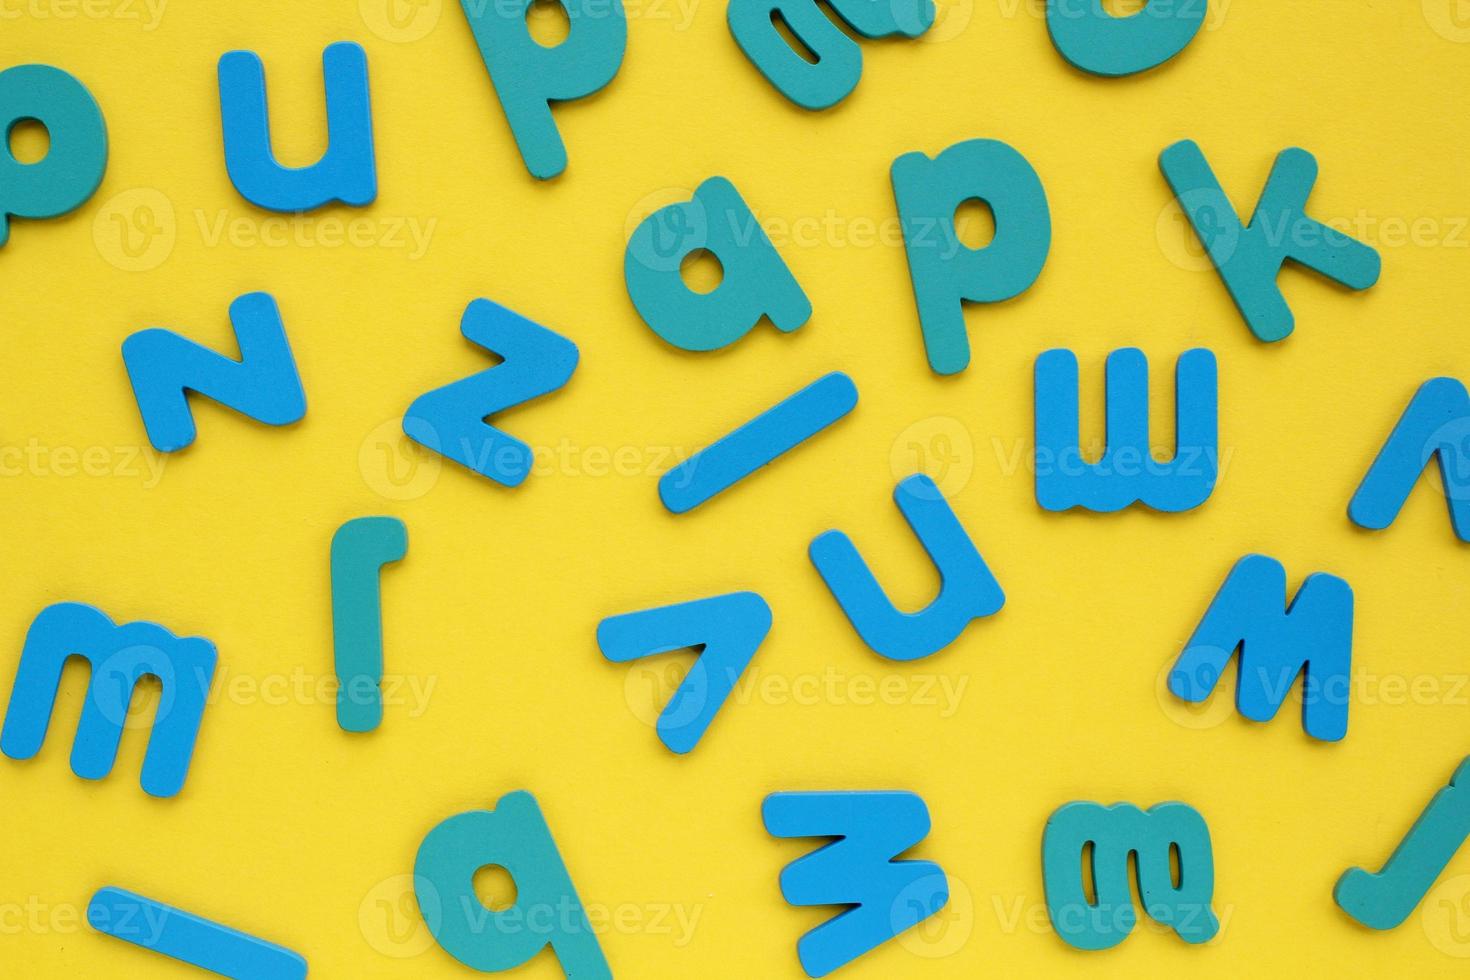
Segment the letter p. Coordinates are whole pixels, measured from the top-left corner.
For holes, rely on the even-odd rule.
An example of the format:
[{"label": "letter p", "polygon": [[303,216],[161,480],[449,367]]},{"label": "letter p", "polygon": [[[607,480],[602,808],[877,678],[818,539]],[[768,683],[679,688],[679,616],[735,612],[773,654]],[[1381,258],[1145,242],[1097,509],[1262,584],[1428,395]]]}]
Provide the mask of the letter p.
[{"label": "letter p", "polygon": [[627,42],[627,23],[621,0],[561,0],[571,25],[567,37],[554,47],[543,46],[531,35],[526,17],[533,0],[462,0],[462,5],[524,161],[533,177],[543,180],[556,177],[567,167],[567,154],[550,109],[550,102],[578,99],[594,94],[612,81],[621,65]]},{"label": "letter p", "polygon": [[[975,139],[953,145],[932,160],[919,151],[902,155],[892,164],[891,175],[923,336],[931,369],[945,376],[963,371],[970,362],[970,347],[961,306],[964,301],[991,303],[1010,299],[1027,290],[1039,276],[1048,255],[1051,237],[1050,213],[1042,181],[1026,159],[1009,145],[996,140]],[[955,220],[957,207],[972,199],[987,204],[996,218],[994,239],[982,248],[972,248],[961,242]]]}]

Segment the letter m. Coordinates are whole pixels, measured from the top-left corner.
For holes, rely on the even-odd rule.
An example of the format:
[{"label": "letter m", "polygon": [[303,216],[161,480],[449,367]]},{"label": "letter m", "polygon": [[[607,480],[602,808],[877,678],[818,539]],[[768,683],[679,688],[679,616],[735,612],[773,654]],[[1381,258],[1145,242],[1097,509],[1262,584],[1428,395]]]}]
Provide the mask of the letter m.
[{"label": "letter m", "polygon": [[1170,692],[1186,701],[1199,703],[1209,697],[1229,660],[1240,650],[1237,677],[1237,709],[1250,720],[1265,722],[1273,719],[1297,675],[1304,674],[1303,727],[1312,738],[1337,742],[1346,735],[1354,602],[1348,582],[1328,574],[1311,574],[1285,609],[1286,577],[1284,566],[1273,558],[1249,554],[1235,565],[1168,676]]},{"label": "letter m", "polygon": [[92,671],[71,755],[72,772],[85,779],[101,779],[112,771],[135,686],[146,676],[157,678],[162,688],[142,768],[141,785],[150,796],[171,797],[180,791],[186,777],[217,659],[214,644],[200,637],[179,638],[159,625],[143,622],[118,625],[96,608],[80,603],[58,603],[39,613],[28,631],[0,738],[0,751],[10,758],[24,760],[36,756],[45,741],[65,662],[75,655],[87,660]]},{"label": "letter m", "polygon": [[940,911],[949,900],[946,874],[935,862],[894,860],[926,837],[930,828],[929,811],[921,798],[909,792],[790,792],[772,794],[763,802],[762,815],[768,833],[781,838],[818,837],[840,838],[789,864],[780,874],[780,887],[785,901],[798,906],[851,906],[801,937],[797,945],[798,957],[808,976],[821,978]]}]

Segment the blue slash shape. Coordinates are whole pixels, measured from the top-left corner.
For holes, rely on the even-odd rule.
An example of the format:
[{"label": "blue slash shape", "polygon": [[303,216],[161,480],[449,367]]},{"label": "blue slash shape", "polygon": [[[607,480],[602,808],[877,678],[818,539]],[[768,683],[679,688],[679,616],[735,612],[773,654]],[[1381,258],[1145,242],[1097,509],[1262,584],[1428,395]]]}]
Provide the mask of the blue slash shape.
[{"label": "blue slash shape", "polygon": [[122,354],[151,445],[160,452],[174,452],[191,445],[197,434],[186,393],[197,392],[262,423],[278,427],[298,422],[306,412],[305,395],[275,299],[265,292],[243,294],[230,304],[229,314],[241,352],[238,362],[168,330],[152,327],[129,336],[122,345]]},{"label": "blue slash shape", "polygon": [[1470,834],[1470,758],[1460,762],[1448,785],[1437,792],[1378,874],[1354,867],[1343,874],[1334,888],[1333,900],[1349,915],[1365,927],[1381,930],[1392,929],[1402,923],[1418,905]]},{"label": "blue slash shape", "polygon": [[[1207,942],[1217,934],[1220,925],[1211,907],[1214,889],[1213,849],[1206,821],[1196,809],[1179,802],[1159,803],[1146,811],[1126,802],[1108,806],[1092,802],[1072,802],[1059,807],[1046,822],[1042,845],[1044,890],[1050,919],[1060,938],[1075,948],[1092,951],[1112,948],[1128,937],[1137,922],[1130,880],[1130,857],[1135,864],[1138,891],[1145,914],[1192,944]],[[1173,867],[1173,855],[1177,855],[1177,883]]]},{"label": "blue slash shape", "polygon": [[461,330],[468,340],[502,357],[503,363],[422,395],[410,405],[402,422],[405,434],[419,444],[507,487],[519,486],[529,475],[534,460],[530,445],[487,423],[488,416],[565,387],[579,362],[579,349],[568,339],[485,298],[471,301],[462,318]]},{"label": "blue slash shape", "polygon": [[1182,209],[1254,336],[1265,342],[1281,341],[1293,331],[1296,321],[1277,282],[1282,267],[1289,259],[1357,292],[1368,289],[1380,279],[1381,260],[1377,250],[1306,216],[1305,208],[1319,172],[1314,155],[1298,147],[1285,150],[1277,158],[1249,226],[1244,228],[1197,143],[1187,140],[1171,145],[1160,156],[1160,166]]},{"label": "blue slash shape", "polygon": [[811,541],[809,557],[860,637],[873,651],[890,660],[911,661],[931,655],[952,643],[973,620],[995,614],[1003,607],[1006,596],[936,484],[927,475],[917,474],[902,481],[894,491],[894,501],[935,565],[942,581],[938,596],[923,611],[906,614],[893,605],[849,537],[838,530],[827,531]]},{"label": "blue slash shape", "polygon": [[663,475],[659,482],[659,496],[665,508],[676,515],[688,512],[733,486],[849,414],[857,405],[858,391],[852,379],[844,373],[836,372],[824,376],[698,452]]},{"label": "blue slash shape", "polygon": [[273,155],[263,61],[252,51],[231,51],[221,56],[218,66],[218,82],[227,173],[238,192],[253,204],[268,210],[290,213],[308,211],[334,201],[360,207],[372,203],[377,193],[374,141],[366,54],[359,44],[341,41],[324,49],[323,61],[329,141],[327,151],[317,164],[302,168],[282,167]]},{"label": "blue slash shape", "polygon": [[838,839],[791,863],[780,874],[780,889],[787,903],[798,906],[846,905],[852,907],[803,935],[796,945],[800,962],[809,977],[823,977],[939,912],[949,901],[949,888],[943,868],[930,861],[894,860],[926,838],[931,826],[928,808],[918,795],[901,791],[873,792],[785,792],[768,795],[762,806],[763,823],[770,834],[782,838],[830,837]]},{"label": "blue slash shape", "polygon": [[1168,680],[1169,691],[1187,702],[1198,703],[1208,699],[1230,659],[1240,650],[1237,672],[1237,710],[1252,721],[1269,722],[1280,708],[1296,676],[1303,675],[1302,722],[1307,735],[1322,741],[1340,741],[1347,732],[1350,693],[1354,596],[1347,581],[1324,572],[1309,576],[1293,599],[1286,606],[1286,572],[1280,561],[1261,555],[1247,555],[1235,565],[1175,663]]},{"label": "blue slash shape", "polygon": [[1042,509],[1060,512],[1076,507],[1109,514],[1140,502],[1161,512],[1182,512],[1201,506],[1212,494],[1218,475],[1218,381],[1215,355],[1206,349],[1193,349],[1182,354],[1176,365],[1176,453],[1169,463],[1156,462],[1150,449],[1148,362],[1141,350],[1126,348],[1115,351],[1107,358],[1107,450],[1097,463],[1085,462],[1080,444],[1079,421],[1078,362],[1073,351],[1061,349],[1044,352],[1035,364],[1036,496]]},{"label": "blue slash shape", "polygon": [[656,730],[662,743],[674,753],[687,754],[698,744],[772,627],[772,614],[768,603],[755,592],[739,592],[609,617],[599,624],[596,640],[604,656],[614,663],[624,663],[685,648],[700,648],[700,654],[657,721]]},{"label": "blue slash shape", "polygon": [[188,773],[218,657],[213,643],[200,637],[181,638],[156,623],[140,622],[118,625],[98,609],[82,603],[56,603],[39,612],[28,630],[0,737],[0,752],[13,759],[27,760],[39,753],[46,737],[66,660],[76,655],[85,658],[91,667],[89,683],[71,754],[71,770],[81,778],[96,780],[106,777],[113,768],[136,685],[147,675],[158,679],[161,690],[140,775],[143,791],[157,797],[172,797],[180,793]]},{"label": "blue slash shape", "polygon": [[103,887],[92,896],[87,909],[87,922],[97,931],[154,952],[235,980],[304,980],[308,971],[307,962],[302,956],[282,947],[181,910],[115,887]]},{"label": "blue slash shape", "polygon": [[383,720],[380,685],[384,664],[381,618],[380,572],[383,565],[403,559],[407,550],[407,532],[404,522],[394,517],[373,516],[354,519],[343,524],[333,536],[330,553],[335,669],[340,684],[337,699],[337,721],[343,731],[364,732],[375,730]]},{"label": "blue slash shape", "polygon": [[1416,392],[1349,504],[1349,518],[1361,527],[1378,531],[1394,523],[1426,466],[1437,457],[1442,484],[1455,534],[1462,541],[1470,542],[1470,396],[1459,380],[1442,376],[1426,382]]},{"label": "blue slash shape", "polygon": [[1105,77],[1120,77],[1150,70],[1174,58],[1195,38],[1203,24],[1208,10],[1208,0],[1180,0],[1176,2],[1146,3],[1143,9],[1127,16],[1115,16],[1109,13],[1101,0],[1047,0],[1047,24],[1053,44],[1064,58],[1079,70]]}]

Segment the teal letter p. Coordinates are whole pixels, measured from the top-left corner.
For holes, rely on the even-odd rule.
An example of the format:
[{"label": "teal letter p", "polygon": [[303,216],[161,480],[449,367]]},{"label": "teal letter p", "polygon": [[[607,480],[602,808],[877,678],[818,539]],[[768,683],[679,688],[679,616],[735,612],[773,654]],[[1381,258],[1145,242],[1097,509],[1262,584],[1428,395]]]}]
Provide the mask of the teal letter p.
[{"label": "teal letter p", "polygon": [[528,171],[541,181],[558,176],[567,167],[567,153],[551,112],[550,102],[585,98],[610,83],[622,64],[627,38],[627,24],[621,0],[560,0],[571,24],[566,39],[553,47],[542,46],[531,34],[526,17],[533,0],[462,0],[462,5]]},{"label": "teal letter p", "polygon": [[[970,349],[962,308],[962,301],[991,303],[1010,299],[1027,290],[1039,276],[1049,252],[1052,225],[1046,195],[1038,174],[1018,151],[997,140],[975,139],[953,145],[932,160],[919,151],[902,155],[892,164],[891,175],[923,336],[931,369],[945,376],[963,371],[969,365]],[[983,248],[973,249],[960,240],[955,223],[956,208],[973,199],[988,205],[995,219],[995,238]]]}]

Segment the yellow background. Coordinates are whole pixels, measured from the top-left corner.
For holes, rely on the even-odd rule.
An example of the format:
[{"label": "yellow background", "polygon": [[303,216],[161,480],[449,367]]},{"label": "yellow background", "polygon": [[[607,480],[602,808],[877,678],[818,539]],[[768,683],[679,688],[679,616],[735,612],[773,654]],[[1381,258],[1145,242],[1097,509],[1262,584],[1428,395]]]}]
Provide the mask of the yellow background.
[{"label": "yellow background", "polygon": [[[949,0],[928,39],[863,43],[863,82],[836,110],[810,115],[785,102],[740,54],[713,0],[637,0],[623,70],[603,94],[555,110],[572,162],[560,180],[540,185],[526,175],[458,5],[445,0],[227,3],[171,0],[156,18],[137,0],[3,0],[4,64],[50,62],[82,78],[104,108],[112,147],[100,192],[65,220],[16,223],[0,261],[4,362],[0,431],[6,450],[0,528],[9,573],[0,601],[0,698],[31,619],[46,603],[74,599],[216,642],[221,679],[183,795],[159,802],[137,786],[143,733],[130,732],[112,777],[85,783],[66,764],[85,677],[70,671],[46,749],[29,763],[0,760],[0,961],[10,977],[194,976],[196,972],[80,926],[80,910],[99,885],[129,888],[301,951],[316,978],[446,978],[472,975],[428,940],[403,892],[419,842],[436,822],[522,787],[537,794],[584,901],[613,919],[601,943],[619,977],[798,977],[795,939],[830,914],[783,903],[776,875],[815,842],[772,840],[760,826],[759,801],[772,790],[906,788],[924,796],[935,828],[913,854],[945,866],[955,898],[939,919],[850,966],[848,977],[1346,975],[1451,975],[1470,953],[1470,852],[1458,855],[1419,912],[1390,934],[1361,929],[1332,904],[1331,885],[1347,866],[1379,867],[1470,746],[1465,549],[1452,535],[1436,476],[1423,481],[1395,527],[1369,534],[1348,522],[1345,504],[1412,392],[1429,376],[1470,374],[1470,181],[1463,97],[1470,83],[1470,16],[1452,0],[1213,2],[1208,26],[1176,62],[1139,78],[1105,81],[1072,71],[1050,46],[1038,0]],[[1225,475],[1209,504],[1189,515],[1042,513],[1024,460],[1032,442],[1031,363],[1043,349],[1071,346],[1082,359],[1086,437],[1101,437],[1102,358],[1129,344],[1153,358],[1156,443],[1171,443],[1172,359],[1194,345],[1219,354]],[[1017,302],[969,309],[974,363],[951,380],[926,368],[887,176],[894,157],[978,136],[1008,141],[1037,167],[1051,200],[1055,241],[1042,279]],[[1319,569],[1347,577],[1358,596],[1351,731],[1343,744],[1312,743],[1292,702],[1267,726],[1237,717],[1223,687],[1207,710],[1186,710],[1161,691],[1164,673],[1235,559],[1256,550],[1283,560],[1295,586]],[[1146,922],[1110,953],[1072,951],[1045,924],[1039,850],[1045,817],[1067,800],[1174,800],[1198,807],[1214,836],[1220,937],[1196,949]],[[813,320],[793,336],[763,326],[723,354],[690,356],[665,347],[636,317],[622,286],[622,245],[641,214],[716,173],[730,178],[761,217],[815,306]],[[1254,341],[1171,206],[1156,154],[1181,137],[1197,139],[1238,207],[1250,208],[1279,149],[1299,144],[1321,161],[1312,214],[1354,224],[1384,255],[1382,283],[1355,295],[1294,270],[1283,277],[1298,331],[1276,346]],[[344,38],[368,49],[380,182],[374,206],[313,214],[297,233],[235,194],[223,167],[214,65],[222,51],[248,47],[264,57],[280,156],[304,165],[324,148],[320,51]],[[812,536],[833,526],[851,532],[895,599],[912,609],[932,596],[936,577],[889,497],[896,480],[923,466],[940,479],[1008,595],[1007,607],[929,661],[892,665],[863,648],[804,555]],[[130,332],[159,325],[232,352],[227,303],[258,288],[278,298],[311,405],[302,424],[271,430],[197,398],[198,442],[155,471],[118,349]],[[504,417],[508,430],[549,451],[537,475],[513,492],[401,444],[396,424],[414,396],[494,362],[458,334],[464,305],[486,295],[575,339],[583,360],[567,389]],[[673,757],[650,726],[680,658],[629,668],[604,662],[593,640],[602,616],[744,587],[770,600],[776,624],[745,682],[691,757]],[[410,553],[383,580],[387,668],[432,694],[390,706],[377,733],[341,733],[331,702],[328,541],[342,521],[377,512],[407,521]],[[849,371],[862,392],[855,415],[757,478],[683,518],[662,511],[655,477],[671,463],[825,371]],[[548,954],[515,975],[559,976]],[[428,247],[395,244],[416,221]]]}]

